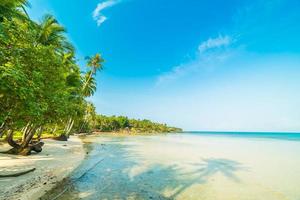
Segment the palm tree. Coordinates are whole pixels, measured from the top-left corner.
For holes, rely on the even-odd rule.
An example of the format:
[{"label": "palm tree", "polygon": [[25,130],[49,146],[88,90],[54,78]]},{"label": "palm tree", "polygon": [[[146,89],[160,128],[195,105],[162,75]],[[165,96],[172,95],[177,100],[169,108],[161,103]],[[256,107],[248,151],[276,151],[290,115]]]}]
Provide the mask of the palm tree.
[{"label": "palm tree", "polygon": [[66,51],[70,52],[74,52],[74,48],[68,41],[67,43],[67,39],[64,34],[66,33],[66,29],[60,25],[56,19],[51,15],[47,14],[48,15],[45,15],[42,21],[39,25],[38,35],[37,36],[37,40],[38,44],[41,44],[45,46],[50,46],[50,45],[54,46],[57,50],[58,52],[62,53]]},{"label": "palm tree", "polygon": [[87,86],[88,88],[89,86],[89,85],[92,81],[89,80],[92,79],[93,75],[96,75],[96,72],[103,69],[103,65],[101,64],[105,61],[104,60],[101,56],[101,55],[97,53],[95,56],[91,57],[87,57],[88,60],[87,65],[87,66],[91,68],[91,69],[86,75],[83,87],[83,91],[85,91]]}]

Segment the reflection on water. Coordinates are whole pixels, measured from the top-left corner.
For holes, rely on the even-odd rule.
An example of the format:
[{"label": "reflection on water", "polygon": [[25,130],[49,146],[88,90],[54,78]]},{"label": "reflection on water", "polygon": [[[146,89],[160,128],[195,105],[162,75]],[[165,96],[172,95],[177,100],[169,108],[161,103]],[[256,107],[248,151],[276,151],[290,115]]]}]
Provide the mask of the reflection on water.
[{"label": "reflection on water", "polygon": [[[287,199],[285,194],[258,186],[258,182],[252,182],[252,179],[245,179],[248,175],[251,177],[252,168],[236,159],[230,159],[224,153],[224,157],[214,157],[218,154],[205,154],[204,149],[202,154],[200,150],[205,147],[204,143],[195,145],[195,147],[188,147],[176,142],[171,136],[165,136],[165,142],[162,136],[144,136],[142,137],[94,137],[87,139],[94,142],[85,144],[88,153],[86,159],[70,178],[61,184],[55,189],[46,194],[42,199],[108,199],[207,199],[237,199],[259,199],[256,197],[266,195],[264,200]],[[238,198],[238,195],[248,195],[248,198]],[[250,196],[258,192],[262,193],[255,196]],[[169,143],[171,138],[174,144]],[[156,152],[161,150],[161,154]],[[191,141],[190,137],[187,141]]]}]

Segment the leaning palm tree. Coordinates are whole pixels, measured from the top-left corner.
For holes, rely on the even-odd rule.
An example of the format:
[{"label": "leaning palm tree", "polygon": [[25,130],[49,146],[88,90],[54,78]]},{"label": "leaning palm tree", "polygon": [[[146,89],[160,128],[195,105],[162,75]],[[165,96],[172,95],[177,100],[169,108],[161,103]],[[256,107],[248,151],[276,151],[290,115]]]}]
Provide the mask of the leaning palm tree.
[{"label": "leaning palm tree", "polygon": [[[96,54],[96,55],[90,58],[88,58],[87,66],[91,68],[85,75],[84,75],[82,83],[83,81],[82,93],[84,97],[89,97],[93,95],[95,93],[96,89],[96,81],[94,76],[95,76],[97,71],[103,69],[103,65],[102,64],[104,61],[101,56],[100,54]],[[81,132],[83,128],[87,123],[88,119],[87,114],[90,110],[91,106],[87,106],[86,109],[86,113],[79,131]]]},{"label": "leaning palm tree", "polygon": [[98,70],[102,70],[103,69],[103,65],[101,64],[105,61],[104,60],[101,56],[101,55],[97,53],[95,56],[91,57],[87,57],[88,60],[87,65],[87,66],[91,68],[91,69],[86,75],[83,87],[83,91],[85,91],[88,86],[88,83],[89,85],[91,81],[89,80],[95,75]]},{"label": "leaning palm tree", "polygon": [[47,14],[48,15],[45,15],[42,21],[39,25],[37,37],[37,43],[45,46],[49,46],[51,45],[55,47],[58,52],[62,53],[66,51],[70,52],[74,52],[74,48],[68,41],[67,43],[67,38],[65,37],[66,29],[60,25],[56,19],[51,15]]}]

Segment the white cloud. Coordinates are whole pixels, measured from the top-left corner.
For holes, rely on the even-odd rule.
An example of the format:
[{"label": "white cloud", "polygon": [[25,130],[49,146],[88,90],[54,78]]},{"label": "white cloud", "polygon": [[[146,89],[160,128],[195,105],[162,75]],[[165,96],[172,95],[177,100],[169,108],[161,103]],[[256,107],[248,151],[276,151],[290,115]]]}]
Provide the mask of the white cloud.
[{"label": "white cloud", "polygon": [[113,6],[120,2],[119,0],[109,0],[99,3],[98,4],[94,11],[93,12],[93,19],[96,21],[98,26],[100,26],[103,22],[107,20],[107,17],[102,14],[101,12],[105,9]]},{"label": "white cloud", "polygon": [[217,48],[224,46],[228,46],[231,42],[231,38],[228,36],[224,36],[220,35],[216,38],[210,38],[207,40],[203,42],[199,45],[198,49],[200,53],[204,53],[206,51],[210,49]]},{"label": "white cloud", "polygon": [[224,61],[231,57],[234,51],[228,51],[227,49],[223,49],[219,50],[220,47],[225,47],[229,46],[232,42],[231,36],[221,36],[221,35],[216,38],[210,38],[199,45],[198,50],[199,52],[196,53],[196,58],[191,61],[182,64],[178,66],[173,67],[169,72],[166,72],[158,76],[156,83],[156,85],[160,85],[163,83],[169,82],[185,75],[188,74],[194,73],[200,70],[206,68],[204,69],[210,70]]}]

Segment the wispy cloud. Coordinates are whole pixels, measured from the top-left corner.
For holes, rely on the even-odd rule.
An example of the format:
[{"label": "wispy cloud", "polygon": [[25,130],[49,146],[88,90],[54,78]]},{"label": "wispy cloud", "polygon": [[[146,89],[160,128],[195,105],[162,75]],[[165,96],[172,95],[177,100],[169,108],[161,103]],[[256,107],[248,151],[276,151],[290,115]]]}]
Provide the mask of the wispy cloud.
[{"label": "wispy cloud", "polygon": [[168,72],[166,72],[158,76],[157,80],[156,85],[160,85],[167,82],[174,80],[187,74],[193,73],[197,71],[202,68],[208,68],[213,67],[223,61],[230,57],[233,52],[231,52],[226,49],[220,47],[226,47],[230,45],[233,41],[231,37],[227,35],[224,36],[220,35],[215,38],[209,38],[208,40],[204,41],[198,46],[198,50],[196,53],[196,58],[188,62],[174,67]]},{"label": "wispy cloud", "polygon": [[224,36],[220,35],[216,38],[210,38],[207,40],[203,42],[199,45],[198,49],[200,53],[204,53],[206,51],[210,49],[218,48],[220,47],[229,45],[231,42],[231,38],[228,36]]},{"label": "wispy cloud", "polygon": [[171,71],[164,73],[158,76],[156,83],[157,86],[163,84],[163,83],[171,81],[181,76],[182,76],[192,69],[194,67],[191,65],[184,65],[184,64],[172,68]]},{"label": "wispy cloud", "polygon": [[107,8],[111,7],[119,3],[121,1],[119,0],[109,0],[102,2],[98,3],[98,4],[94,11],[93,12],[93,19],[96,21],[98,26],[100,26],[103,22],[107,20],[107,17],[102,14],[102,11]]}]

